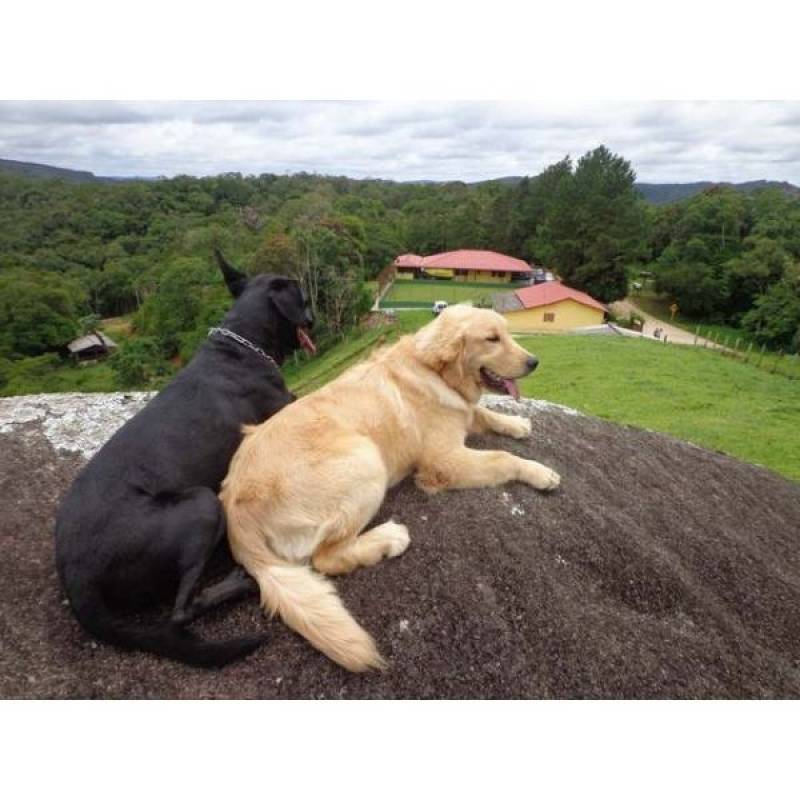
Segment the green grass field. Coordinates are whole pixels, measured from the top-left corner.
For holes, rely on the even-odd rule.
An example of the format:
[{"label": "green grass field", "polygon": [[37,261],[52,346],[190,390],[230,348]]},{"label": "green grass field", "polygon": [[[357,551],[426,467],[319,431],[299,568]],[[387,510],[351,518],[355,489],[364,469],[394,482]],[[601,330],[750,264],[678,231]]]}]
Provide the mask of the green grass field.
[{"label": "green grass field", "polygon": [[800,388],[796,382],[702,348],[671,347],[647,340],[610,337],[547,336],[520,339],[521,344],[541,358],[538,372],[521,382],[522,394],[567,405],[608,420],[661,432],[768,467],[794,480],[800,480]]},{"label": "green grass field", "polygon": [[460,302],[471,301],[476,304],[482,301],[490,304],[492,295],[499,292],[508,291],[512,288],[509,284],[500,284],[492,285],[480,284],[476,285],[464,282],[430,280],[426,281],[397,280],[384,298],[384,303],[392,304],[413,303],[423,303],[427,306],[432,305],[435,301],[442,300],[451,304]]}]

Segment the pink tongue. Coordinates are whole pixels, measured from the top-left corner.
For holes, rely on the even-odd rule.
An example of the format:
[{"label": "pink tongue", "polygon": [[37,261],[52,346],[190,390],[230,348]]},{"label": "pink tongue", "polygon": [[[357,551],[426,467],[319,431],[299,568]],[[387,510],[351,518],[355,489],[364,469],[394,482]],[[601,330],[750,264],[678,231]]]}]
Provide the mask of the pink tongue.
[{"label": "pink tongue", "polygon": [[307,332],[304,328],[298,327],[297,332],[298,340],[305,351],[312,355],[316,354],[316,346]]},{"label": "pink tongue", "polygon": [[520,393],[515,381],[512,379],[504,378],[503,381],[505,387],[508,394],[512,396],[518,402],[520,398]]}]

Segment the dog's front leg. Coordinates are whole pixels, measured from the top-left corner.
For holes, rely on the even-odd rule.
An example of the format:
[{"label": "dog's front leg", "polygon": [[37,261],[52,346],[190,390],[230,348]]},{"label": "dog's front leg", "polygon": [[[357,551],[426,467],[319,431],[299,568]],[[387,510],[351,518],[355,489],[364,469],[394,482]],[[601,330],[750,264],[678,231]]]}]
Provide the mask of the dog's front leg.
[{"label": "dog's front leg", "polygon": [[489,431],[519,439],[527,437],[531,432],[531,423],[529,419],[519,416],[502,414],[479,406],[475,408],[470,429],[470,433],[483,433]]},{"label": "dog's front leg", "polygon": [[560,484],[560,476],[554,471],[536,461],[524,459],[503,451],[478,451],[463,447],[442,456],[437,460],[421,464],[415,479],[418,486],[426,492],[431,493],[447,489],[460,489],[496,486],[514,480],[525,482],[537,489],[547,492],[554,489]]}]

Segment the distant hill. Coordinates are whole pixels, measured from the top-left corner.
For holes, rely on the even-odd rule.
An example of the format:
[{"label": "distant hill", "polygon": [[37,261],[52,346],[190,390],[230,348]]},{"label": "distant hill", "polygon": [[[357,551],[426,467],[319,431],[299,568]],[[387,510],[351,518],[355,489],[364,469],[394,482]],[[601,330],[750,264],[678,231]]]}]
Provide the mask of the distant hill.
[{"label": "distant hill", "polygon": [[692,183],[659,184],[653,183],[636,183],[635,187],[647,201],[656,204],[663,204],[680,201],[693,196],[714,186],[720,186],[729,187],[747,193],[769,188],[777,188],[794,197],[800,197],[800,188],[787,182],[763,180],[738,183],[701,181]]},{"label": "distant hill", "polygon": [[0,174],[9,174],[32,178],[57,179],[75,183],[105,183],[148,179],[105,176],[98,176],[89,171],[77,170],[35,163],[4,159],[0,159]]},{"label": "distant hill", "polygon": [[[800,188],[788,182],[758,180],[738,183],[703,181],[687,183],[648,183],[636,182],[635,187],[648,202],[655,204],[665,204],[684,200],[715,186],[721,186],[730,187],[743,192],[748,193],[767,188],[777,188],[794,197],[800,197]],[[522,180],[522,176],[508,176],[486,181],[480,181],[475,183],[499,183],[511,185],[516,185]]]},{"label": "distant hill", "polygon": [[[800,197],[800,188],[787,182],[760,180],[738,183],[703,181],[688,183],[636,183],[635,187],[648,202],[655,204],[665,204],[684,200],[714,186],[726,186],[747,193],[766,188],[777,188],[794,197]],[[0,174],[4,173],[35,178],[58,179],[78,183],[104,183],[137,180],[153,180],[153,178],[145,178],[98,176],[91,172],[7,159],[0,159]],[[470,185],[497,183],[508,185],[516,185],[522,180],[522,176],[506,176],[488,180],[471,182]],[[460,181],[413,180],[399,182],[414,185],[443,185],[449,183],[459,183]]]},{"label": "distant hill", "polygon": [[69,169],[34,163],[3,159],[0,159],[0,173],[8,173],[25,177],[57,179],[83,183],[102,181],[91,172]]}]

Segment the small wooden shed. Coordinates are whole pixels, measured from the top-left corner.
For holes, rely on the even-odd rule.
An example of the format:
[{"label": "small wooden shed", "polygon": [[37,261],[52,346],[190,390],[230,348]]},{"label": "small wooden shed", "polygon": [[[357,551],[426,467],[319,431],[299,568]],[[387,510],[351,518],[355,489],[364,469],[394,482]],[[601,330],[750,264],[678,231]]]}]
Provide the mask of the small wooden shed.
[{"label": "small wooden shed", "polygon": [[102,332],[96,331],[92,332],[77,338],[67,345],[67,349],[71,357],[79,361],[84,361],[97,360],[105,357],[113,352],[118,346],[112,339]]}]

